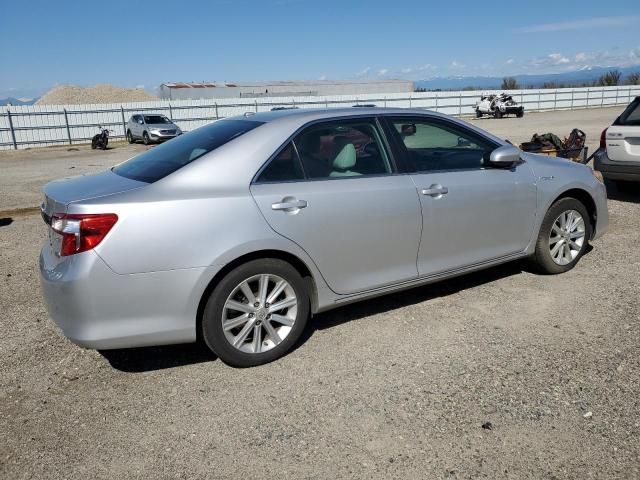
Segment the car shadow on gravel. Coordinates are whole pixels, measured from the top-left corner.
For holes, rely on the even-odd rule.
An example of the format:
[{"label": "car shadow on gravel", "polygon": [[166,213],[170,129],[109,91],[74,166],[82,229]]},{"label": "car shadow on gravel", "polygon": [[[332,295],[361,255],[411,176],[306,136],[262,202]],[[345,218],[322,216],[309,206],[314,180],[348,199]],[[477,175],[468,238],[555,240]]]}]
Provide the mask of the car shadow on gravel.
[{"label": "car shadow on gravel", "polygon": [[519,260],[476,272],[414,288],[389,294],[349,305],[324,313],[319,314],[314,317],[298,345],[302,345],[318,330],[323,330],[373,315],[428,301],[433,299],[450,295],[491,282],[525,272],[532,272],[530,264],[524,260]]},{"label": "car shadow on gravel", "polygon": [[607,194],[607,199],[631,203],[640,203],[640,184],[635,182],[621,183],[614,184],[613,182],[606,182]]},{"label": "car shadow on gravel", "polygon": [[100,350],[99,352],[109,363],[114,369],[129,373],[139,373],[184,366],[201,363],[214,361],[218,358],[201,342],[193,344],[187,344],[112,350]]},{"label": "car shadow on gravel", "polygon": [[[389,294],[342,307],[314,316],[300,339],[292,350],[298,349],[312,337],[315,331],[329,329],[356,320],[453,294],[525,272],[532,272],[530,265],[526,260],[520,260],[435,283]],[[140,373],[214,361],[218,359],[202,342],[198,343],[155,347],[149,347],[114,350],[101,350],[100,354],[116,369],[127,373]]]}]

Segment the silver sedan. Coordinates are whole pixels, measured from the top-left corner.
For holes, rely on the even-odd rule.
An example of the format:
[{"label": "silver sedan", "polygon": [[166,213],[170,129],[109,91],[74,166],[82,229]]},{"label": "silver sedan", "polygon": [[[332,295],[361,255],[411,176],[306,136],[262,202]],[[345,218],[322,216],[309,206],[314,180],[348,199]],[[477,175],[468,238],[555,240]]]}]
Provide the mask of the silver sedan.
[{"label": "silver sedan", "polygon": [[262,113],[215,121],[101,173],[51,182],[45,186],[42,214],[49,231],[40,256],[42,287],[50,315],[70,340],[89,348],[106,349],[188,342],[201,338],[226,364],[243,367],[267,363],[292,349],[313,314],[358,301],[523,258],[530,258],[544,274],[562,273],[574,267],[591,241],[606,232],[608,221],[605,187],[589,167],[560,159],[524,153],[504,141],[462,121],[422,110],[364,108],[323,110],[290,110]]}]

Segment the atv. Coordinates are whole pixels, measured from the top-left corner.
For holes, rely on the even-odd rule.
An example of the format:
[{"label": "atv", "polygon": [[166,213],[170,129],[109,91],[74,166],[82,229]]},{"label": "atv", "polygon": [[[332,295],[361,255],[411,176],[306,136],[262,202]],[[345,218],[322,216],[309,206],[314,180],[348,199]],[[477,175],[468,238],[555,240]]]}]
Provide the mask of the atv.
[{"label": "atv", "polygon": [[519,118],[523,117],[524,113],[524,108],[522,105],[518,105],[511,95],[504,93],[497,95],[492,94],[488,95],[482,95],[480,100],[476,105],[475,110],[477,118],[481,118],[484,115],[488,115],[497,118],[501,118],[506,115],[514,114]]}]

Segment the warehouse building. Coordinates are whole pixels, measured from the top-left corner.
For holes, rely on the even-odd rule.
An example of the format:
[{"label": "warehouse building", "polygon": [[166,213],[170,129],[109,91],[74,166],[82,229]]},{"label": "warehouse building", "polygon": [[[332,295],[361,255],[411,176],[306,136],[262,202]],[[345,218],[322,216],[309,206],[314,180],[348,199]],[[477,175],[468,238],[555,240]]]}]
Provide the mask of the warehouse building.
[{"label": "warehouse building", "polygon": [[207,82],[199,83],[165,83],[160,86],[160,97],[165,100],[173,100],[231,98],[286,97],[376,94],[414,92],[414,82],[405,80],[390,80],[368,81],[282,81],[276,82],[254,83]]}]

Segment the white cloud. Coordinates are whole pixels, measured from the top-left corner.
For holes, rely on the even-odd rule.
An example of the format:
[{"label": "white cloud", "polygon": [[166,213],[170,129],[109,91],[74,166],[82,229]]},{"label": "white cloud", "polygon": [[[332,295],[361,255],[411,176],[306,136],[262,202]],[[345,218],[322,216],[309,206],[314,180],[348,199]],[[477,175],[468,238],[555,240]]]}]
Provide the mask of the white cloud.
[{"label": "white cloud", "polygon": [[507,65],[512,65],[514,63],[514,59],[513,58],[511,58],[509,59],[505,62]]},{"label": "white cloud", "polygon": [[325,75],[323,75],[318,78],[320,79],[318,80],[323,81],[327,80],[327,76]]},{"label": "white cloud", "polygon": [[406,74],[412,73],[413,72],[413,68],[411,67],[406,67],[408,68],[403,68],[401,71],[401,73]]},{"label": "white cloud", "polygon": [[378,75],[381,76],[386,76],[389,71],[389,69],[385,68],[378,70]]},{"label": "white cloud", "polygon": [[367,67],[365,68],[356,74],[356,77],[360,77],[367,76],[371,71],[371,67]]},{"label": "white cloud", "polygon": [[455,69],[461,69],[465,68],[465,65],[455,60],[451,62],[450,67],[450,68]]},{"label": "white cloud", "polygon": [[566,64],[570,63],[570,60],[566,57],[564,56],[560,53],[552,53],[548,55],[548,57],[554,65],[559,65]]},{"label": "white cloud", "polygon": [[572,30],[599,28],[608,28],[637,25],[640,20],[640,16],[619,16],[615,17],[599,17],[575,20],[563,22],[540,24],[525,26],[513,29],[517,33],[529,33],[552,32],[560,31],[561,32]]}]

